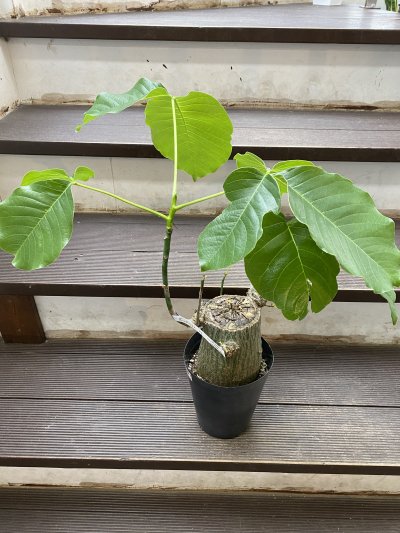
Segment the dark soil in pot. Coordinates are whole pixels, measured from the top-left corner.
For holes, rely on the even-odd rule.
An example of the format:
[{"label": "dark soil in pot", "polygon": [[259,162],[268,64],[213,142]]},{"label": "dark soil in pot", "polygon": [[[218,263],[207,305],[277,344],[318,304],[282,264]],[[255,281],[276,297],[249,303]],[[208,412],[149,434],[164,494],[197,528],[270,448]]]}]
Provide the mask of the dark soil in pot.
[{"label": "dark soil in pot", "polygon": [[233,387],[216,386],[207,382],[190,371],[190,363],[199,348],[201,337],[197,332],[189,340],[185,347],[184,360],[191,387],[194,404],[199,424],[205,432],[214,437],[226,439],[233,438],[244,432],[248,426],[254,411],[256,407],[269,371],[273,363],[273,353],[267,342],[262,338],[262,357],[265,362],[267,370],[261,373],[259,377],[247,384]]}]

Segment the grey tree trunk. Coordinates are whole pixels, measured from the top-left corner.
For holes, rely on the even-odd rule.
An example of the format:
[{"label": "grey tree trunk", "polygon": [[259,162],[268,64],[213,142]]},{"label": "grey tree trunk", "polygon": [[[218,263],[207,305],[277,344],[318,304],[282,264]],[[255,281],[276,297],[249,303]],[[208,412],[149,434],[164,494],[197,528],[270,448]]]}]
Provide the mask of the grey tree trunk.
[{"label": "grey tree trunk", "polygon": [[203,331],[224,348],[226,355],[226,359],[214,349],[209,343],[202,339],[194,364],[193,370],[203,379],[210,383],[221,386],[235,386],[245,384],[255,380],[259,374],[262,362],[262,354],[260,324],[261,318],[260,307],[254,299],[248,296],[224,295],[215,298],[203,305],[201,315],[201,322],[203,326]]}]

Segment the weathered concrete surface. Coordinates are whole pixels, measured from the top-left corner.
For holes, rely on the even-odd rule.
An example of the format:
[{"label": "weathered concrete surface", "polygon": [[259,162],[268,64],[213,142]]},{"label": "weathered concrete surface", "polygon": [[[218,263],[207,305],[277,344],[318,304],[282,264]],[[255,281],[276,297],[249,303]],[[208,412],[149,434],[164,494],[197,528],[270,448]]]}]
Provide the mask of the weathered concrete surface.
[{"label": "weathered concrete surface", "polygon": [[[190,331],[172,320],[162,299],[142,298],[107,298],[55,297],[39,296],[36,300],[46,333],[48,338],[188,338]],[[388,304],[355,302],[345,303],[334,302],[318,314],[309,314],[303,321],[289,321],[284,318],[280,311],[275,308],[263,308],[261,330],[266,339],[273,341],[326,342],[340,344],[362,343],[371,344],[400,344],[400,328],[392,326]],[[197,308],[197,300],[175,300],[177,312],[190,318]]]},{"label": "weathered concrete surface", "polygon": [[130,89],[137,79],[143,76],[163,83],[172,94],[182,95],[192,90],[205,91],[222,101],[230,103],[238,102],[257,105],[279,103],[282,107],[295,105],[339,107],[375,106],[388,108],[399,106],[398,68],[398,45],[301,44],[285,43],[188,43],[153,41],[122,41],[12,38],[7,42],[14,67],[15,77],[21,101],[74,102],[79,101],[86,102],[102,91],[119,93]]},{"label": "weathered concrete surface", "polygon": [[150,489],[205,490],[242,490],[273,491],[317,493],[400,494],[400,476],[378,476],[307,474],[224,472],[175,471],[107,469],[73,469],[0,467],[0,487],[11,487],[28,485],[33,486],[62,486],[88,488],[105,488]]},{"label": "weathered concrete surface", "polygon": [[77,14],[90,12],[99,13],[106,12],[110,13],[115,12],[123,12],[137,10],[163,10],[186,9],[219,8],[217,7],[238,7],[256,5],[287,4],[294,3],[310,3],[309,0],[127,0],[125,1],[115,0],[12,0],[4,0],[4,5],[0,6],[0,16],[7,16],[18,17],[34,15]]},{"label": "weathered concrete surface", "polygon": [[11,57],[9,53],[8,43],[4,39],[0,39],[0,117],[12,109],[18,103],[18,96],[17,89],[14,77],[13,66]]},{"label": "weathered concrete surface", "polygon": [[[13,155],[0,155],[0,199],[4,199],[20,182],[23,176],[32,169],[61,168],[71,172],[78,166],[85,165],[94,169],[96,177],[93,183],[98,187],[146,206],[164,211],[168,210],[172,175],[172,165],[170,161],[159,159],[145,159],[77,157]],[[371,194],[380,210],[391,216],[400,218],[400,163],[360,162],[326,162],[315,162],[330,171],[340,173]],[[234,168],[232,160],[215,173],[194,183],[190,176],[182,172],[179,175],[179,201],[187,202],[195,198],[210,195],[222,190],[224,180]],[[109,197],[85,190],[76,188],[74,195],[78,212],[106,212],[129,213],[134,209]],[[224,197],[219,197],[190,207],[182,213],[188,215],[216,215],[227,205]],[[287,198],[283,197],[284,206],[287,207]],[[266,161],[270,167],[275,161]],[[146,187],[142,187],[145,179]]]}]

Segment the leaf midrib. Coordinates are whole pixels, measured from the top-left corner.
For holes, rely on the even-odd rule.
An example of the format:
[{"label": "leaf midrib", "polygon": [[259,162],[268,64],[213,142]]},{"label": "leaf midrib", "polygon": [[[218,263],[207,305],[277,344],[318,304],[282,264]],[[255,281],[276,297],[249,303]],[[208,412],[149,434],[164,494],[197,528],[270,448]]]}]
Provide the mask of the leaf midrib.
[{"label": "leaf midrib", "polygon": [[286,226],[295,247],[296,251],[301,267],[305,282],[305,284],[307,287],[307,292],[310,297],[309,283],[308,285],[308,278],[304,269],[303,262],[300,255],[299,249],[295,240],[292,232],[288,223],[287,222]]}]

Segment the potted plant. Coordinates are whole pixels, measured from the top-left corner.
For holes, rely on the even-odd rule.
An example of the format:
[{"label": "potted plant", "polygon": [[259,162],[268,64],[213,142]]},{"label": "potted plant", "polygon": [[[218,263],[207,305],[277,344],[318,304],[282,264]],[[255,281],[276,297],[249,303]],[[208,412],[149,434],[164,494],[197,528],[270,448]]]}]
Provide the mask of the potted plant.
[{"label": "potted plant", "polygon": [[[215,171],[228,160],[231,154],[232,124],[224,108],[210,95],[194,91],[183,97],[172,97],[162,85],[142,78],[125,94],[100,93],[76,130],[106,113],[117,113],[139,101],[146,101],[145,115],[155,148],[173,163],[172,190],[169,210],[164,214],[88,184],[95,174],[88,167],[78,167],[72,175],[61,169],[34,170],[25,175],[20,186],[0,204],[0,248],[14,256],[13,266],[28,270],[45,267],[55,261],[72,236],[74,209],[72,187],[79,187],[105,194],[162,219],[165,224],[162,265],[162,281],[166,305],[173,319],[197,331],[185,348],[185,360],[200,424],[208,433],[220,437],[234,437],[245,429],[254,410],[273,359],[271,350],[260,334],[260,307],[270,301],[290,320],[302,320],[310,311],[319,312],[333,300],[338,288],[336,279],[340,268],[363,279],[368,287],[389,302],[393,324],[397,320],[395,287],[400,285],[400,252],[395,245],[393,221],[379,213],[369,195],[338,174],[330,173],[308,161],[284,161],[268,169],[260,158],[250,153],[235,155],[237,168],[226,178],[222,192],[183,203],[178,202],[178,169],[188,172],[195,181]],[[176,214],[191,205],[225,194],[230,204],[202,231],[198,241],[199,262],[202,271],[227,269],[243,259],[251,288],[247,296],[222,295],[200,305],[193,319],[183,318],[175,309],[170,296],[168,270],[171,241]],[[287,220],[281,212],[281,198],[287,194],[293,217]]]}]

